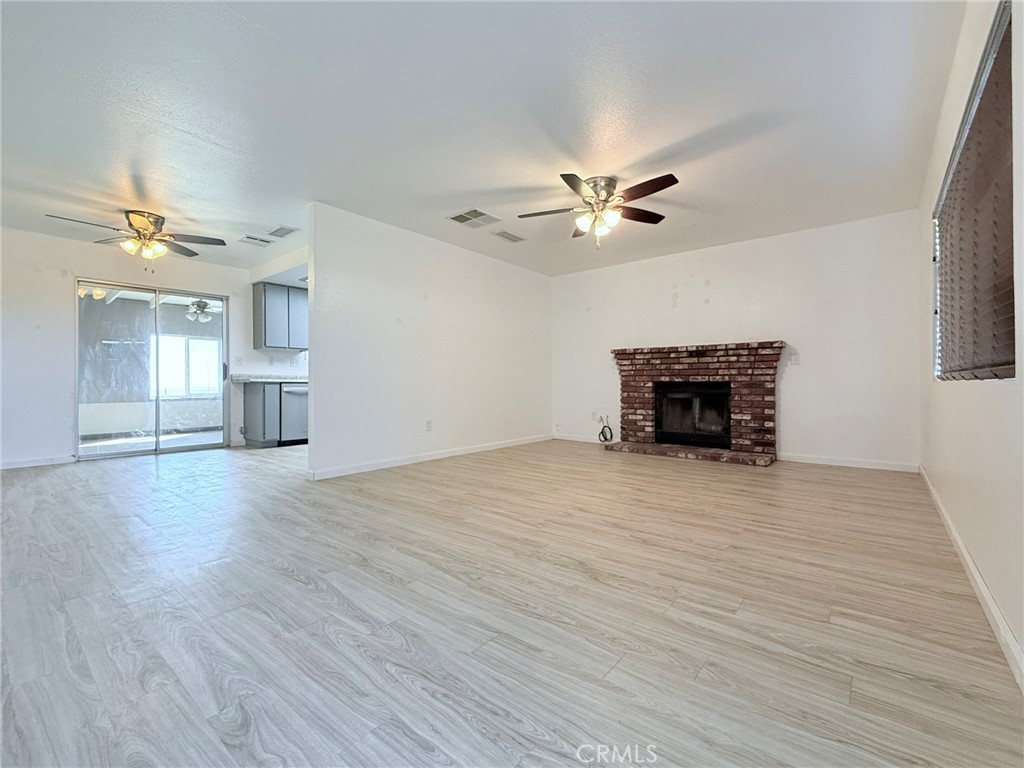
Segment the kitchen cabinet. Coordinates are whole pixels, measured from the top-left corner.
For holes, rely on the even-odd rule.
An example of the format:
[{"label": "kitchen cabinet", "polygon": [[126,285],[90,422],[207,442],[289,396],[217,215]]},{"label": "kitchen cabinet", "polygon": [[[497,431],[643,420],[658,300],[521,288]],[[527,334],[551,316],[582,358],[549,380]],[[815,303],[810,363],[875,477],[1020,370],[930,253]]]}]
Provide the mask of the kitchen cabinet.
[{"label": "kitchen cabinet", "polygon": [[304,289],[288,287],[288,347],[292,349],[308,349],[308,292]]},{"label": "kitchen cabinet", "polygon": [[244,384],[244,433],[246,445],[256,448],[262,448],[308,441],[308,382],[283,381],[279,382],[250,382]]},{"label": "kitchen cabinet", "polygon": [[266,283],[253,284],[253,343],[255,349],[283,349],[304,350],[308,349],[308,292],[304,289]]},{"label": "kitchen cabinet", "polygon": [[277,445],[280,440],[281,409],[281,383],[245,383],[244,388],[244,434],[246,444],[251,447],[262,448]]}]

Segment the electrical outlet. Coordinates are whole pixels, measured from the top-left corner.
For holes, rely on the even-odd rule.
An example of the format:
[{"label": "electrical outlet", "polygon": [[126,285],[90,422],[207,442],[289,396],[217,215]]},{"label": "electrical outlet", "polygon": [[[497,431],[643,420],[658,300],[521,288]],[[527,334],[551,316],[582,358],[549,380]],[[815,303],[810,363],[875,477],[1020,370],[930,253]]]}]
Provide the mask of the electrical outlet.
[{"label": "electrical outlet", "polygon": [[591,415],[591,420],[596,422],[598,420],[598,416],[597,412],[592,412]]},{"label": "electrical outlet", "polygon": [[432,419],[426,419],[425,431],[430,432],[432,431]]},{"label": "electrical outlet", "polygon": [[790,365],[800,365],[800,354],[796,349],[790,348],[789,361]]},{"label": "electrical outlet", "polygon": [[292,357],[290,360],[290,366],[293,367],[298,367],[299,363],[299,358],[297,357]]},{"label": "electrical outlet", "polygon": [[245,432],[245,430],[244,426],[240,426],[239,429],[239,434],[244,436]]},{"label": "electrical outlet", "polygon": [[267,363],[269,366],[273,366],[275,362],[274,358],[272,357],[268,357],[267,359]]}]

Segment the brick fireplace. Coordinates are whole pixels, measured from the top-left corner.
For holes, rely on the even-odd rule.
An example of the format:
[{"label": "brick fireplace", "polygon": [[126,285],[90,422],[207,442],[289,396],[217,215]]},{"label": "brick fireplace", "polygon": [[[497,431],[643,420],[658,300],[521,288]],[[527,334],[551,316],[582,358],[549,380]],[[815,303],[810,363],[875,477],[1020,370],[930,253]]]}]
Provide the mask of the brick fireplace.
[{"label": "brick fireplace", "polygon": [[621,408],[621,442],[606,445],[608,450],[767,466],[775,460],[775,391],[778,363],[785,343],[780,340],[726,344],[618,349],[612,351],[620,373]]}]

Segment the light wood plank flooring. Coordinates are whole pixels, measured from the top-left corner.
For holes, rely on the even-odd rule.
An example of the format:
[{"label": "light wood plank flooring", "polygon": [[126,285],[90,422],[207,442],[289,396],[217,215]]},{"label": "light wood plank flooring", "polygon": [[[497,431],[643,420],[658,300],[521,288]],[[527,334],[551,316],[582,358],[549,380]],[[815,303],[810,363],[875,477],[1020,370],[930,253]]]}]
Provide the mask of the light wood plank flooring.
[{"label": "light wood plank flooring", "polygon": [[763,469],[609,453],[590,445],[549,442],[314,483],[304,479],[305,449],[233,450],[108,460],[3,473],[3,765],[8,766],[538,766],[579,765],[604,745],[658,765],[713,766],[1021,766],[1022,699],[920,479],[914,475],[782,463]]}]

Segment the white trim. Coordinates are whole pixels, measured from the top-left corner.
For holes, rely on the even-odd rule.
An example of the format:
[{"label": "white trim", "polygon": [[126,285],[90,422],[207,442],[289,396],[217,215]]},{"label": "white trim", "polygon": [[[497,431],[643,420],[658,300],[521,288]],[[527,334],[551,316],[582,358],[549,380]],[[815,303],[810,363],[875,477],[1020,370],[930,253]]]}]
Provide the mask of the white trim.
[{"label": "white trim", "polygon": [[601,443],[596,435],[592,436],[576,435],[571,434],[555,433],[552,439],[577,442],[594,443]]},{"label": "white trim", "polygon": [[548,434],[446,450],[419,454],[342,467],[320,470],[312,470],[308,476],[315,480],[321,480],[365,472],[479,452],[487,451],[533,443],[551,440],[553,435]]},{"label": "white trim", "polygon": [[918,464],[859,459],[853,459],[784,453],[779,453],[776,458],[781,461],[789,461],[802,463],[830,465],[847,467],[918,473],[920,468]]},{"label": "white trim", "polygon": [[1019,687],[1024,691],[1024,651],[1014,636],[1010,627],[997,604],[974,560],[956,528],[928,475],[926,470],[922,465],[920,473],[967,574],[975,593],[978,598]]},{"label": "white trim", "polygon": [[42,458],[7,462],[0,463],[0,469],[11,469],[53,465],[69,463],[74,463],[76,460],[75,456],[61,456],[59,457]]}]

